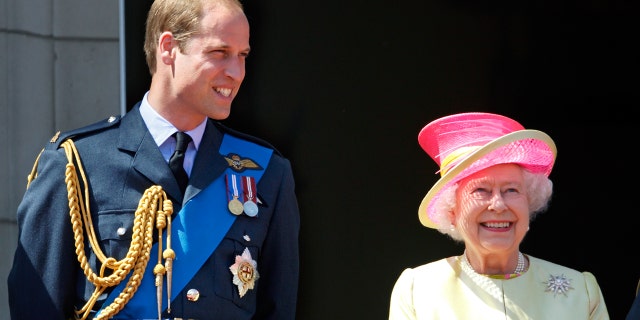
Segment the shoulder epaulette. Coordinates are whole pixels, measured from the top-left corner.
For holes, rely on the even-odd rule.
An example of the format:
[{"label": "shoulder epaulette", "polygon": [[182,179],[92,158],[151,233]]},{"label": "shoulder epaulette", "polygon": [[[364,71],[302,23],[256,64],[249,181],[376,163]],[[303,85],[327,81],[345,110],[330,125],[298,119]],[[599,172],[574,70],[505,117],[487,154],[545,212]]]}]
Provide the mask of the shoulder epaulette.
[{"label": "shoulder epaulette", "polygon": [[230,134],[238,137],[258,144],[273,150],[276,155],[282,156],[282,154],[271,144],[265,140],[262,139],[243,132],[238,131],[234,129],[228,127],[219,122],[214,120],[214,123],[222,132]]},{"label": "shoulder epaulette", "polygon": [[120,122],[121,116],[111,116],[105,119],[83,127],[68,131],[62,132],[58,131],[50,140],[46,148],[59,148],[61,143],[70,138],[85,135],[94,132],[103,130],[112,126]]}]

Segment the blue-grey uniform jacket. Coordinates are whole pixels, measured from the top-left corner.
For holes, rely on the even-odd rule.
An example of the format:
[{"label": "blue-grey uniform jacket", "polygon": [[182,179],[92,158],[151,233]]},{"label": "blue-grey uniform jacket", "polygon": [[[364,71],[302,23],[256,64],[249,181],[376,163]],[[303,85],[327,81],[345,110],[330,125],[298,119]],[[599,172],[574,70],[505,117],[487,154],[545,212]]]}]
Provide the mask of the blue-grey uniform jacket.
[{"label": "blue-grey uniform jacket", "polygon": [[[291,163],[265,141],[229,129],[209,118],[195,159],[188,186],[183,197],[175,179],[140,115],[139,103],[123,117],[116,117],[76,130],[64,133],[47,144],[39,159],[36,178],[31,182],[18,209],[19,240],[8,280],[10,313],[13,320],[28,319],[69,319],[74,317],[74,309],[82,307],[94,290],[94,285],[87,281],[78,261],[72,228],[64,170],[68,162],[61,144],[68,137],[75,142],[88,182],[91,218],[104,255],[120,260],[129,250],[135,211],[145,190],[154,185],[160,185],[173,203],[175,214],[190,199],[222,175],[229,165],[218,151],[223,135],[228,134],[275,150],[256,188],[260,202],[258,217],[238,216],[214,252],[171,303],[171,314],[163,314],[163,318],[206,319],[295,319],[299,271],[299,247],[298,240],[300,220]],[[254,287],[241,297],[229,268],[246,247],[250,250],[260,276]],[[99,262],[89,245],[85,233],[85,250],[93,271],[99,273]],[[199,295],[197,300],[187,298],[188,289],[196,289]],[[93,309],[98,309],[105,298],[104,294]],[[150,257],[149,265],[154,265],[157,257]]]}]

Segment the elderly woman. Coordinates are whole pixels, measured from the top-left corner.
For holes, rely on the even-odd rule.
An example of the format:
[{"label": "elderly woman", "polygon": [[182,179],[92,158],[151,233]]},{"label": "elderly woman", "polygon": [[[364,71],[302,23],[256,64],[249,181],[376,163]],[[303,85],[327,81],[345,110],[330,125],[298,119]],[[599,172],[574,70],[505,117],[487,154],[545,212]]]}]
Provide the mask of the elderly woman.
[{"label": "elderly woman", "polygon": [[552,193],[552,184],[548,177],[555,161],[556,149],[553,140],[540,130],[526,130],[520,123],[501,115],[486,113],[462,113],[441,118],[430,123],[421,130],[418,137],[420,145],[439,166],[441,177],[423,199],[418,212],[420,222],[427,227],[436,229],[454,240],[464,242],[465,249],[462,254],[404,270],[398,278],[391,294],[389,319],[609,319],[607,308],[596,278],[589,272],[582,272],[528,255],[521,253],[519,247],[529,228],[530,222],[536,214],[546,209]]}]

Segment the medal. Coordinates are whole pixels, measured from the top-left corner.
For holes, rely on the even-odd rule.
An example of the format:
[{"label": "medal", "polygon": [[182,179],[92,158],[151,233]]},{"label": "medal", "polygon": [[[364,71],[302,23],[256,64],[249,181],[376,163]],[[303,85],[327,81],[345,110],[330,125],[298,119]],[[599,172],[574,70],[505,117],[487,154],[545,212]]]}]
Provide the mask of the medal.
[{"label": "medal", "polygon": [[228,207],[231,213],[232,213],[235,215],[239,215],[243,213],[244,207],[243,209],[243,204],[236,198],[238,197],[235,197],[228,203]]},{"label": "medal", "polygon": [[229,211],[235,215],[239,215],[243,213],[244,208],[242,203],[239,199],[239,193],[237,181],[237,176],[234,174],[226,174],[227,186],[227,193],[229,201],[228,206]]},{"label": "medal", "polygon": [[248,200],[250,201],[246,201],[243,205],[244,209],[244,211],[247,215],[251,217],[255,217],[257,215],[258,211],[258,207],[256,203],[252,201]]},{"label": "medal", "polygon": [[244,211],[247,215],[251,217],[255,217],[258,213],[258,207],[255,200],[255,179],[250,176],[243,176],[242,179],[242,185],[244,193]]}]

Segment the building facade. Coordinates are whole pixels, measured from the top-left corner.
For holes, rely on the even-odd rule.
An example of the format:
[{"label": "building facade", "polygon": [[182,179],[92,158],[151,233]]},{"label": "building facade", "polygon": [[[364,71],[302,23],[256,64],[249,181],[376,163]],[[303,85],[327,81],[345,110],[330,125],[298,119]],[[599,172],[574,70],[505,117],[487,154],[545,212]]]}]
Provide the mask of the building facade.
[{"label": "building facade", "polygon": [[[8,300],[6,279],[11,266],[17,238],[16,210],[26,187],[27,177],[39,152],[47,141],[59,130],[66,130],[85,125],[122,111],[121,53],[120,34],[122,1],[70,0],[45,1],[0,0],[0,78],[0,150],[6,150],[0,153],[0,204],[0,255],[5,258],[0,260],[0,310],[8,310]],[[0,312],[0,320],[9,320],[9,312]]]}]

